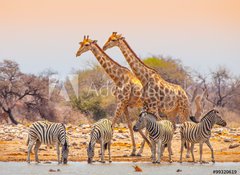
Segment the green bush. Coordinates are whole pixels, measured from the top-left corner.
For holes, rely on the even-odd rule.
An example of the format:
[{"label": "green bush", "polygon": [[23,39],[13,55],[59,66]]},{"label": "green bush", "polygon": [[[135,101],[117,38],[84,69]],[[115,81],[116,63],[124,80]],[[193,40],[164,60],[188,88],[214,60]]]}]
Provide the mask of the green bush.
[{"label": "green bush", "polygon": [[75,97],[71,99],[71,103],[73,107],[78,109],[79,110],[83,113],[89,116],[95,120],[98,120],[102,118],[105,118],[107,115],[106,111],[103,109],[101,105],[102,101],[101,97],[96,95],[97,94],[93,93],[82,92],[77,99],[76,97]]}]

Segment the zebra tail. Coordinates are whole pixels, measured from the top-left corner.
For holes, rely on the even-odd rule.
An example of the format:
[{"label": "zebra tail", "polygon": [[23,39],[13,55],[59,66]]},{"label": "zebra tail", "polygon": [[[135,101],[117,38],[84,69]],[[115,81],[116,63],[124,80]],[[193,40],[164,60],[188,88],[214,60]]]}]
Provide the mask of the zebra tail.
[{"label": "zebra tail", "polygon": [[29,136],[28,136],[26,144],[28,147],[29,141]]},{"label": "zebra tail", "polygon": [[185,140],[184,146],[187,150],[187,144]]},{"label": "zebra tail", "polygon": [[105,151],[107,148],[108,143],[105,143],[104,146]]}]

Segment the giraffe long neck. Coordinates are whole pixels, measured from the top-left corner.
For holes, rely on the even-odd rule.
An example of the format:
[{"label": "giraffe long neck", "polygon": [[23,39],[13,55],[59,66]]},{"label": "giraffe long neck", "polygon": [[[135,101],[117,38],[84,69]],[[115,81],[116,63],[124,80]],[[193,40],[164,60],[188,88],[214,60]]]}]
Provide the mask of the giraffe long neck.
[{"label": "giraffe long neck", "polygon": [[94,44],[91,50],[92,52],[99,62],[104,69],[105,71],[111,78],[115,83],[118,83],[119,81],[120,76],[119,75],[120,71],[117,71],[122,68],[124,68],[123,67],[109,57],[97,44]]},{"label": "giraffe long neck", "polygon": [[136,54],[130,47],[127,42],[124,39],[119,41],[119,47],[124,56],[126,60],[129,64],[131,68],[134,73],[144,86],[148,83],[148,80],[151,75],[156,73],[156,71],[152,69],[147,66],[138,58]]}]

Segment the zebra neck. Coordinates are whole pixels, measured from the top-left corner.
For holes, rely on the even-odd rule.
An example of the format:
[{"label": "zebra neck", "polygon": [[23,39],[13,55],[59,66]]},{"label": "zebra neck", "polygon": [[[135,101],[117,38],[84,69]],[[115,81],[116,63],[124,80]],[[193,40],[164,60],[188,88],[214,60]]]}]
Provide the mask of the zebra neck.
[{"label": "zebra neck", "polygon": [[214,123],[215,122],[211,119],[213,118],[206,118],[201,122],[200,126],[201,125],[207,130],[205,131],[209,131],[210,132],[213,127]]},{"label": "zebra neck", "polygon": [[157,122],[150,119],[148,119],[147,122],[146,128],[150,135],[154,135],[156,131],[156,129],[160,126],[158,126]]},{"label": "zebra neck", "polygon": [[89,144],[91,148],[95,148],[94,147],[96,143],[96,140],[92,140],[91,138],[90,143],[91,144]]}]

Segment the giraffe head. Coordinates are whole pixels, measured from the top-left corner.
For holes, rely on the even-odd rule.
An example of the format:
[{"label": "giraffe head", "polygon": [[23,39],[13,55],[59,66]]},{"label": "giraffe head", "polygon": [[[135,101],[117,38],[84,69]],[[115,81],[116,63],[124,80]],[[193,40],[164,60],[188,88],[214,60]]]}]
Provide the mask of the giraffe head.
[{"label": "giraffe head", "polygon": [[93,44],[94,44],[98,41],[89,39],[89,36],[86,37],[85,35],[83,41],[79,43],[80,45],[80,46],[76,54],[76,58],[77,57],[84,53],[85,52],[89,51],[90,49],[91,51],[92,45]]},{"label": "giraffe head", "polygon": [[103,48],[104,51],[108,49],[118,45],[120,40],[123,40],[124,38],[121,34],[117,34],[117,32],[113,32],[112,34],[104,45]]}]

